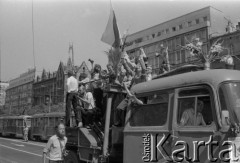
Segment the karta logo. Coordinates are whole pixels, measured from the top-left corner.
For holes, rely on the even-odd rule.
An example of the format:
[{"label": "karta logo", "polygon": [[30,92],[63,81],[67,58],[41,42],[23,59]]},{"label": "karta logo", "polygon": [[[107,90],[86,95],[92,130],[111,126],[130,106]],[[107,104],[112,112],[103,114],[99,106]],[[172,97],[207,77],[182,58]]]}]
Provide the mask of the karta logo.
[{"label": "karta logo", "polygon": [[[221,144],[219,144],[219,142],[213,140],[213,136],[211,135],[210,134],[209,139],[207,142],[201,141],[195,141],[191,142],[192,150],[192,156],[193,157],[189,156],[189,142],[181,141],[183,140],[174,141],[174,144],[169,144],[171,143],[170,139],[171,135],[169,134],[165,135],[165,134],[161,135],[147,133],[142,136],[143,140],[143,155],[142,160],[145,162],[157,162],[159,157],[158,158],[159,153],[161,157],[167,161],[180,162],[184,161],[193,162],[200,162],[199,152],[199,148],[202,147],[206,149],[207,151],[207,155],[206,159],[211,162],[215,162],[219,159],[222,161],[227,162],[231,161],[232,162],[238,162],[240,157],[240,137],[233,138],[229,138],[229,140],[225,141]],[[224,150],[219,151],[218,156],[218,158],[214,157],[212,152],[214,151],[214,146]],[[166,148],[166,144],[167,145],[171,148]],[[220,148],[221,146],[226,148]],[[175,149],[173,150],[170,149]]]}]

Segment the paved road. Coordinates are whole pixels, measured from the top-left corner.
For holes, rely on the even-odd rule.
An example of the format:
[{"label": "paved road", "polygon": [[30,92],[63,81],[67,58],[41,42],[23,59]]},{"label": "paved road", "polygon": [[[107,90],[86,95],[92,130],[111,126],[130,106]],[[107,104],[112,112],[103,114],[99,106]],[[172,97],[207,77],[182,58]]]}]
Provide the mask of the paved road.
[{"label": "paved road", "polygon": [[4,138],[0,137],[0,163],[41,163],[42,161],[42,151],[45,146],[46,143],[35,142],[31,141],[27,142],[24,142],[20,139],[14,139]]}]

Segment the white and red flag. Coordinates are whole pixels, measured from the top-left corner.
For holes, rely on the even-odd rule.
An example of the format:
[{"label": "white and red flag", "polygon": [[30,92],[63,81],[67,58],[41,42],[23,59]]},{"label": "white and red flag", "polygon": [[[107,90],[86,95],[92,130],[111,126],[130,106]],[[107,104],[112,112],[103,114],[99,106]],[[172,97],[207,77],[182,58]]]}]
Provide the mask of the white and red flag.
[{"label": "white and red flag", "polygon": [[115,13],[112,7],[111,7],[109,19],[105,30],[102,36],[101,41],[105,42],[106,43],[115,48],[119,48],[121,44],[120,32],[119,31],[116,18]]}]

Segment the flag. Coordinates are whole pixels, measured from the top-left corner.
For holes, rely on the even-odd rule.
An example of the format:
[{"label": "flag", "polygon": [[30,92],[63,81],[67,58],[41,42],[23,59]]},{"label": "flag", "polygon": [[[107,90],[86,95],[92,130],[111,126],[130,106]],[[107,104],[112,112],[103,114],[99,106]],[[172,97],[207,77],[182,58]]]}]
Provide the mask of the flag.
[{"label": "flag", "polygon": [[113,9],[111,8],[109,19],[105,30],[102,36],[101,41],[102,41],[112,46],[112,47],[116,48],[120,47],[121,42],[120,39],[120,35],[119,30],[117,24],[116,17]]}]

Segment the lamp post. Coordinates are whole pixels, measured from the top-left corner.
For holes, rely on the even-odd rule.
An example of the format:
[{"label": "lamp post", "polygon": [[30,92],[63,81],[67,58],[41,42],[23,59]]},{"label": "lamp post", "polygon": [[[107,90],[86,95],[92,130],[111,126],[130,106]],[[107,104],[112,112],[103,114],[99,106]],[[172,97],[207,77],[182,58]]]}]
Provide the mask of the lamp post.
[{"label": "lamp post", "polygon": [[50,89],[49,96],[48,109],[49,114],[51,111],[51,105],[50,107],[51,103],[51,90],[53,89]]},{"label": "lamp post", "polygon": [[18,113],[19,115],[20,105],[20,93],[18,96]]}]

